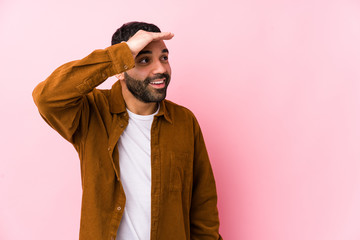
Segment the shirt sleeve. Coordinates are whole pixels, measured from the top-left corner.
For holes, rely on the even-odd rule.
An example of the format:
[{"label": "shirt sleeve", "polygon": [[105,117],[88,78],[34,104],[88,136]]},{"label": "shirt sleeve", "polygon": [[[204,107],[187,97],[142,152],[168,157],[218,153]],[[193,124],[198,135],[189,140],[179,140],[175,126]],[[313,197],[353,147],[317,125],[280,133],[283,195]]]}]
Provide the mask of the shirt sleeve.
[{"label": "shirt sleeve", "polygon": [[219,233],[219,221],[217,205],[217,197],[215,180],[213,174],[202,133],[200,128],[195,118],[195,152],[194,165],[193,188],[190,213],[191,235],[191,240],[223,240]]},{"label": "shirt sleeve", "polygon": [[[94,88],[103,82],[109,77],[128,70],[134,67],[134,59],[129,48],[126,43],[120,43],[111,46],[105,49],[94,51],[83,59],[70,62],[63,65],[58,68],[44,81],[38,84],[33,91],[33,98],[41,115],[48,124],[62,135],[67,140],[74,144],[75,140],[74,136],[77,131],[86,131],[86,126],[89,116],[89,107],[85,95],[92,91]],[[83,128],[79,129],[80,123],[84,123]]]}]

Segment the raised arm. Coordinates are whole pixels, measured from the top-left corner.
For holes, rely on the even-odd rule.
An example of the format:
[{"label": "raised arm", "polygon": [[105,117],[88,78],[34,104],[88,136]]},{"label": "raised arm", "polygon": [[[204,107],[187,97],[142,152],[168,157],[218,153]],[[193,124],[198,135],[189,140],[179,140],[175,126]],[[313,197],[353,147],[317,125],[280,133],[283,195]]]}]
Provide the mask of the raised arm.
[{"label": "raised arm", "polygon": [[[96,50],[86,57],[80,60],[70,62],[63,65],[58,68],[44,81],[37,85],[33,92],[33,99],[38,108],[41,115],[49,125],[57,131],[66,139],[72,143],[75,142],[74,135],[79,129],[81,119],[88,119],[89,110],[85,96],[109,77],[131,69],[135,66],[134,57],[148,44],[152,41],[159,40],[167,40],[173,37],[173,33],[158,33],[148,32],[140,30],[125,43],[119,43],[102,50]],[[86,131],[86,120],[84,123],[82,131]]]},{"label": "raised arm", "polygon": [[70,62],[63,65],[58,68],[44,81],[37,85],[33,92],[33,99],[38,108],[41,115],[49,125],[61,134],[67,140],[74,143],[73,135],[78,129],[80,123],[80,119],[85,118],[89,113],[89,111],[85,96],[110,76],[127,70],[134,66],[134,59],[131,52],[126,43],[120,43],[107,48],[103,50],[96,50],[86,57],[80,60]]}]

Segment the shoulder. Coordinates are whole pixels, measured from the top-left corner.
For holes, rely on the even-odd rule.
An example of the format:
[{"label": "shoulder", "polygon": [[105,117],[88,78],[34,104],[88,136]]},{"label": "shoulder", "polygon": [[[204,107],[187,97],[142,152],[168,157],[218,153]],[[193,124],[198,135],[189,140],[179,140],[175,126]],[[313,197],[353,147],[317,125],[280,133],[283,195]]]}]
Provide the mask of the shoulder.
[{"label": "shoulder", "polygon": [[105,109],[109,111],[110,103],[109,105],[110,99],[110,90],[106,89],[97,89],[95,88],[89,93],[85,95],[86,98],[90,106],[90,108],[97,108],[105,110]]},{"label": "shoulder", "polygon": [[164,100],[164,102],[166,109],[171,117],[172,121],[175,123],[190,123],[193,125],[198,125],[197,119],[192,111],[186,107],[183,106],[175,103],[169,100]]},{"label": "shoulder", "polygon": [[110,95],[110,89],[100,89],[94,88],[91,92],[86,95],[88,97],[86,98],[101,99],[108,99]]},{"label": "shoulder", "polygon": [[195,116],[191,110],[181,105],[175,103],[171,101],[166,99],[167,100],[164,100],[165,105],[168,111],[171,113],[179,114],[184,115],[195,118]]}]

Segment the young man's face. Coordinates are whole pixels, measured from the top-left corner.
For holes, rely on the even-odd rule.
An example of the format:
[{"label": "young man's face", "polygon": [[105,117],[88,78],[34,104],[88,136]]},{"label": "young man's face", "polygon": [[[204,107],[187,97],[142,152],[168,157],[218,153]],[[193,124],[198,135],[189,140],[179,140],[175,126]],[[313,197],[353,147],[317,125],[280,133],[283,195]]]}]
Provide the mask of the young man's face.
[{"label": "young man's face", "polygon": [[171,75],[171,70],[168,58],[169,53],[163,41],[154,41],[149,44],[136,56],[135,61],[135,67],[132,69],[124,73],[124,79],[127,87],[132,94],[139,100],[143,102],[159,102],[165,99],[167,87],[170,81]]}]

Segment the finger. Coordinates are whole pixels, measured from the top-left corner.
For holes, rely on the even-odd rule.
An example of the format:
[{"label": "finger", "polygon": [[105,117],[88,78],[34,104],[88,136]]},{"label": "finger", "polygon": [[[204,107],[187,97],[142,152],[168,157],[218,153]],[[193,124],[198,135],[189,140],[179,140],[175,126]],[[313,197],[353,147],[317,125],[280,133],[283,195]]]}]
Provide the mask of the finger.
[{"label": "finger", "polygon": [[154,33],[153,36],[153,40],[169,40],[173,38],[174,36],[174,34],[170,32],[162,32],[160,33]]}]

